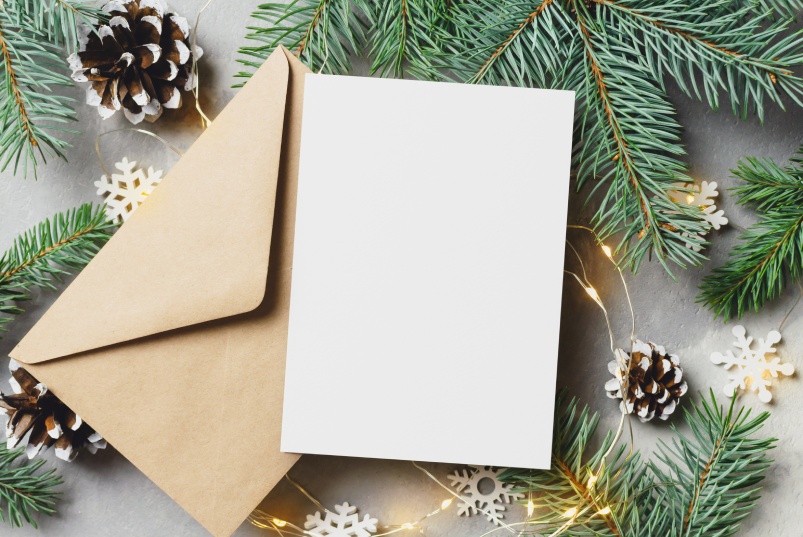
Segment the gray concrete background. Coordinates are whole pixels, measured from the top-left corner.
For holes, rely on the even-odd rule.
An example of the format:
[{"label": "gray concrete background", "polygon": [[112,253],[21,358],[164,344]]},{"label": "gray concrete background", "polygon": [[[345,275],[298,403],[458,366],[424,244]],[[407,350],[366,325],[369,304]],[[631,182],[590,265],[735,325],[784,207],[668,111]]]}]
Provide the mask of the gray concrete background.
[{"label": "gray concrete background", "polygon": [[[70,537],[153,536],[185,537],[206,535],[201,527],[113,448],[94,456],[85,455],[68,465],[47,454],[48,464],[57,467],[65,479],[58,515],[42,519],[39,533],[27,527],[13,534]],[[680,355],[691,390],[686,402],[713,387],[719,394],[728,374],[709,360],[711,351],[728,349],[732,341],[730,328],[694,303],[701,277],[723,261],[739,232],[732,226],[714,234],[709,263],[700,269],[676,270],[676,283],[655,263],[648,263],[637,276],[627,275],[636,308],[638,337],[658,342]],[[407,462],[305,456],[290,474],[328,507],[346,500],[388,525],[416,519],[438,506],[446,496],[434,483]],[[724,188],[735,183],[729,171],[743,154],[788,159],[801,142],[803,110],[793,109],[785,113],[771,106],[763,126],[754,118],[742,123],[725,110],[717,112],[671,89],[672,99],[679,111],[692,175],[699,180],[717,181]],[[78,103],[82,136],[70,136],[69,162],[54,161],[41,169],[39,181],[2,174],[0,181],[0,249],[5,250],[17,234],[50,215],[96,198],[93,183],[102,173],[93,151],[96,134],[129,125],[121,114],[103,123],[94,109]],[[775,387],[773,404],[763,405],[752,393],[742,398],[743,403],[773,412],[763,432],[779,440],[760,505],[744,525],[741,535],[798,536],[803,490],[803,390],[798,376],[783,380]],[[610,354],[602,315],[579,287],[567,279],[564,292],[558,385],[567,387],[602,415],[601,428],[615,427],[619,411],[603,390]],[[234,61],[254,2],[219,2],[212,4],[202,22],[198,38],[206,53],[201,64],[202,104],[212,118],[233,98],[232,75],[240,69]],[[626,342],[629,326],[627,309],[615,274],[597,249],[579,231],[569,233],[589,264],[592,281],[608,305],[620,342]],[[106,136],[101,143],[109,166],[123,156],[168,170],[175,157],[146,136],[125,133]],[[167,113],[154,125],[154,130],[183,150],[202,132],[190,99],[185,99],[184,109]],[[519,409],[505,406],[505,389],[529,389],[528,379],[490,378],[478,371],[478,386],[466,387],[467,395],[484,397],[502,412],[522,413],[522,426],[526,426],[526,415]],[[265,500],[261,507],[298,524],[315,508],[287,483],[282,483]],[[429,520],[424,530],[429,537],[482,534],[493,528],[482,517],[457,518],[454,510]],[[0,370],[5,371],[5,356],[58,294],[47,292],[39,294],[0,342]],[[742,319],[750,334],[760,338],[777,326],[797,296],[793,290],[758,314]],[[787,320],[778,354],[801,370],[803,351],[803,306]],[[635,444],[647,454],[658,439],[672,438],[667,423],[641,424],[634,422]],[[751,210],[736,206],[734,199],[724,192],[719,203],[733,224],[745,227],[756,219]],[[582,208],[580,195],[571,195],[570,223],[587,224],[590,211]],[[203,2],[175,0],[171,7],[192,20]],[[362,434],[398,434],[391,423],[376,423]],[[238,537],[265,535],[264,531],[245,524],[236,532]],[[505,443],[516,439],[483,423],[476,423]],[[453,465],[427,465],[444,482]],[[521,518],[524,509],[513,505],[509,521]],[[82,100],[82,89],[70,93]],[[343,423],[344,429],[355,431],[351,423]],[[356,74],[364,74],[366,68],[358,66]],[[448,411],[438,418],[449,420]]]}]

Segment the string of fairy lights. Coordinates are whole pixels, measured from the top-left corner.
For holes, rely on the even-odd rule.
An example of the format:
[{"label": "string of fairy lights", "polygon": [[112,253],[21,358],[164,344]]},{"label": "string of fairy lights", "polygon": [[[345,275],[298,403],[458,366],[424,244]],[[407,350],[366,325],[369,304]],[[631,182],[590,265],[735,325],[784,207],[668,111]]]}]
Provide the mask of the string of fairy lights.
[{"label": "string of fairy lights", "polygon": [[[251,524],[259,528],[273,530],[281,536],[287,535],[317,537],[327,537],[319,532],[302,528],[288,521],[261,510],[255,510],[248,519]],[[396,524],[380,526],[383,530],[379,533],[375,533],[372,537],[383,537],[404,531],[417,530],[423,534],[422,522],[448,509],[453,504],[453,498],[447,498],[441,502],[438,508],[413,521]],[[331,512],[288,475],[284,478],[297,489],[314,504],[317,508],[326,513]]]}]

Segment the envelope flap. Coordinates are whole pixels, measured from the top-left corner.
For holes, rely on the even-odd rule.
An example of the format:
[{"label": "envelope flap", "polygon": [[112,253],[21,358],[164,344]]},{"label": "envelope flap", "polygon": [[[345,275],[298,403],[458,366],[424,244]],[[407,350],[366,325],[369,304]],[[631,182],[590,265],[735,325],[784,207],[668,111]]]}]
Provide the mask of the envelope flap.
[{"label": "envelope flap", "polygon": [[289,71],[288,61],[283,50],[277,50],[194,144],[149,197],[125,223],[13,351],[12,355],[23,363],[36,363],[252,310],[262,302],[265,292],[280,160]]}]

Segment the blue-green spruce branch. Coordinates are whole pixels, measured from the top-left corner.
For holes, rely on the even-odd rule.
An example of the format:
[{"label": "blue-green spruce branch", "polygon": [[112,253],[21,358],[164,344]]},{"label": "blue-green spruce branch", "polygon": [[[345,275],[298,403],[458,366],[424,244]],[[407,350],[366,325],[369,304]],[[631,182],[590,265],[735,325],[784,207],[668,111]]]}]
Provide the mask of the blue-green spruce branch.
[{"label": "blue-green spruce branch", "polygon": [[767,453],[775,446],[775,440],[758,437],[757,433],[769,416],[765,411],[753,418],[748,410],[737,408],[733,399],[726,408],[719,405],[712,394],[683,413],[689,433],[672,426],[673,438],[669,443],[659,442],[651,460],[645,461],[638,452],[629,453],[625,445],[619,445],[606,460],[615,436],[609,431],[598,448],[593,447],[600,417],[564,394],[559,395],[556,408],[551,470],[510,469],[499,477],[515,486],[515,491],[525,493],[525,503],[533,500],[534,510],[531,522],[523,533],[548,536],[560,530],[560,535],[578,537],[725,537],[736,534],[743,520],[748,517],[758,501],[762,482],[771,463]]},{"label": "blue-green spruce branch", "polygon": [[116,224],[109,221],[106,216],[104,206],[87,203],[75,209],[57,214],[18,236],[10,247],[0,258],[0,331],[7,331],[7,326],[18,314],[22,313],[21,303],[30,299],[32,289],[55,289],[55,283],[64,276],[83,267],[90,261],[116,228]]},{"label": "blue-green spruce branch", "polygon": [[21,527],[26,523],[37,528],[36,514],[51,515],[55,513],[55,507],[60,494],[57,490],[62,481],[53,469],[43,470],[45,463],[43,459],[32,461],[27,459],[24,455],[24,449],[8,450],[4,443],[0,443],[0,521],[12,527]]},{"label": "blue-green spruce branch", "polygon": [[703,100],[715,110],[725,103],[741,118],[754,114],[763,120],[766,104],[801,106],[803,81],[794,71],[803,63],[803,34],[789,25],[802,6],[797,0],[295,0],[288,3],[264,3],[252,15],[260,23],[248,28],[247,39],[256,43],[241,48],[244,79],[280,44],[288,48],[313,70],[334,73],[350,73],[354,56],[365,54],[370,58],[372,74],[487,84],[569,89],[578,94],[573,165],[577,187],[586,189],[595,208],[594,226],[604,240],[614,236],[622,264],[636,271],[645,258],[655,257],[664,267],[699,265],[706,257],[686,245],[704,246],[709,224],[701,218],[701,209],[670,199],[669,191],[686,189],[694,180],[688,176],[675,108],[666,96],[666,84],[672,82],[691,98]]},{"label": "blue-green spruce branch", "polygon": [[0,171],[9,168],[26,176],[30,173],[36,174],[37,165],[52,157],[66,158],[64,152],[69,146],[64,135],[79,133],[69,125],[76,123],[74,99],[61,93],[60,88],[73,86],[65,57],[78,46],[78,23],[88,23],[103,15],[94,3],[80,0],[5,0],[0,7]]},{"label": "blue-green spruce branch", "polygon": [[703,279],[698,300],[726,321],[732,317],[741,317],[746,311],[757,311],[768,302],[780,296],[791,283],[799,282],[803,273],[803,145],[788,166],[781,166],[769,159],[745,158],[733,172],[743,183],[734,189],[740,204],[754,206],[759,215],[759,221],[742,234],[738,243],[731,252],[728,260]]}]

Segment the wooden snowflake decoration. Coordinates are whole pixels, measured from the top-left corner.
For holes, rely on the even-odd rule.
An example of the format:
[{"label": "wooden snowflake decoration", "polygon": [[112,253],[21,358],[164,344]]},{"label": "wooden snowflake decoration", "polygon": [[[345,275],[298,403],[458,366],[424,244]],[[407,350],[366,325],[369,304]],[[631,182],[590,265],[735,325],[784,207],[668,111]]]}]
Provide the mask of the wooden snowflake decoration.
[{"label": "wooden snowflake decoration", "polygon": [[109,220],[124,223],[161,181],[163,172],[150,167],[145,171],[140,168],[136,168],[136,162],[124,158],[121,162],[116,163],[115,167],[122,173],[113,173],[110,177],[104,174],[100,179],[93,184],[98,187],[97,194],[105,198],[107,216]]},{"label": "wooden snowflake decoration", "polygon": [[361,521],[357,513],[357,507],[345,503],[335,506],[335,513],[327,510],[325,517],[321,518],[321,513],[317,512],[313,515],[308,515],[304,526],[308,534],[314,537],[369,537],[377,531],[377,519],[373,518],[366,514]]},{"label": "wooden snowflake decoration", "polygon": [[[692,188],[694,192],[686,193],[676,191],[670,192],[670,197],[677,202],[699,207],[702,212],[701,218],[710,224],[710,229],[718,230],[723,226],[728,224],[728,220],[724,215],[724,211],[716,208],[715,201],[719,194],[716,182],[703,181],[698,185],[695,184]],[[686,246],[698,252],[702,249],[700,247],[687,242]],[[700,236],[704,236],[708,233],[699,233]]]},{"label": "wooden snowflake decoration", "polygon": [[769,390],[773,379],[782,375],[791,376],[794,372],[794,366],[789,363],[781,363],[781,359],[775,356],[775,344],[781,340],[781,334],[774,330],[769,332],[766,339],[759,338],[757,348],[753,349],[753,338],[746,336],[745,326],[735,325],[731,331],[736,337],[734,345],[739,350],[735,355],[730,349],[724,354],[717,352],[712,353],[711,360],[716,364],[722,364],[726,369],[731,370],[730,381],[724,386],[723,391],[727,396],[732,397],[738,389],[756,391],[760,400],[766,403],[772,400],[772,394]]},{"label": "wooden snowflake decoration", "polygon": [[512,485],[502,482],[498,477],[502,470],[487,466],[469,466],[469,469],[455,472],[449,476],[452,486],[468,501],[463,501],[458,504],[458,515],[469,516],[482,512],[490,522],[500,526],[503,514],[506,509],[504,505],[523,498],[523,494],[511,492]]}]

